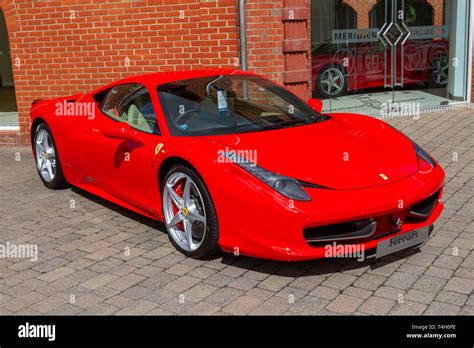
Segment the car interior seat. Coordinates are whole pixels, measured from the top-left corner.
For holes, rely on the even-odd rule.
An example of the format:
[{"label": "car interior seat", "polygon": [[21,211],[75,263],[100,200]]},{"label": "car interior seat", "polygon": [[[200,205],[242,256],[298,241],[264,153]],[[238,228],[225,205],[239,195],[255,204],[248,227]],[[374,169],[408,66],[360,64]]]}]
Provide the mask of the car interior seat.
[{"label": "car interior seat", "polygon": [[129,124],[136,128],[144,131],[150,133],[154,132],[153,131],[148,122],[136,105],[132,104],[129,108],[127,113],[128,121]]}]

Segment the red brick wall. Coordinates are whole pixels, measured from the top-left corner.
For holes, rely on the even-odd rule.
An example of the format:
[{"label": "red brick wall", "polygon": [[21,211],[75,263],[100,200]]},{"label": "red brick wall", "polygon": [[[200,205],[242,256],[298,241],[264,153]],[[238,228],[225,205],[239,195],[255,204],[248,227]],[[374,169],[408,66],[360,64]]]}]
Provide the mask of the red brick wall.
[{"label": "red brick wall", "polygon": [[[16,91],[19,110],[20,132],[0,131],[0,143],[28,143],[29,110],[32,100],[39,98],[49,98],[86,92],[104,84],[127,76],[156,71],[192,69],[210,66],[239,68],[238,17],[237,0],[21,0],[0,0],[0,6],[4,12],[9,32],[12,55]],[[290,21],[284,19],[282,11],[285,7],[309,10],[310,0],[247,0],[248,61],[250,70],[282,83],[305,99],[311,91],[309,72],[306,81],[292,83],[284,80],[293,73],[310,69],[310,20],[298,19]],[[282,52],[289,39],[304,38],[303,30],[307,30],[308,48],[298,45],[295,52]],[[442,4],[444,0],[430,0],[430,3]],[[353,4],[355,0],[344,0]]]},{"label": "red brick wall", "polygon": [[10,38],[12,57],[14,63],[14,76],[20,123],[20,132],[0,132],[0,143],[28,142],[29,111],[32,100],[39,98],[50,98],[87,92],[118,79],[133,75],[156,71],[193,69],[205,66],[233,67],[239,56],[238,43],[237,7],[235,0],[206,1],[202,0],[91,0],[0,0],[0,5],[5,14]]},{"label": "red brick wall", "polygon": [[[237,0],[14,0],[0,0],[0,5],[5,13],[11,44],[12,60],[20,63],[13,67],[20,123],[20,132],[0,132],[0,143],[28,143],[29,111],[32,100],[39,98],[50,98],[87,92],[112,81],[133,75],[157,71],[195,69],[207,66],[233,68],[240,68]],[[282,49],[285,33],[285,26],[282,20],[283,0],[247,0],[248,61],[250,70],[282,83],[285,71],[309,69],[310,62],[306,54],[300,54],[295,68],[293,59],[285,58]],[[308,81],[296,84],[287,84],[288,88],[304,98],[309,94]],[[309,0],[295,0],[296,5],[309,7]]]},{"label": "red brick wall", "polygon": [[[240,67],[239,59],[240,55],[239,48],[238,19],[238,12],[236,0],[222,0],[216,1],[198,0],[199,14],[199,39],[196,43],[199,48],[197,56],[199,57],[201,66],[215,66],[238,69]],[[179,63],[177,68],[180,68]]]},{"label": "red brick wall", "polygon": [[247,6],[246,10],[247,16],[247,46],[248,54],[249,70],[263,75],[280,83],[283,83],[284,60],[282,52],[282,43],[284,39],[284,33],[281,12],[283,5],[283,0],[247,0]]},{"label": "red brick wall", "polygon": [[[310,45],[309,15],[310,9],[310,0],[268,0],[264,2],[260,0],[247,0],[247,29],[248,51],[249,70],[256,72],[285,85],[288,89],[306,100],[310,94],[310,59],[309,55]],[[287,11],[291,10],[295,19],[289,20]]]}]

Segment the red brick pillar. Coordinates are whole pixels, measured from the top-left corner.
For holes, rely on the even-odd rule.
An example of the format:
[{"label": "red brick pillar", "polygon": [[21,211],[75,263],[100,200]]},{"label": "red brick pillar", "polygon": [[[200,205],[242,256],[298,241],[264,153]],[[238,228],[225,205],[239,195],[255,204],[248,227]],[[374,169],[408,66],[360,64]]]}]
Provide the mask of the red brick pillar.
[{"label": "red brick pillar", "polygon": [[377,1],[378,0],[343,0],[343,3],[348,5],[348,6],[352,7],[357,14],[357,28],[362,29],[369,28],[370,24],[370,12],[372,8],[376,5]]},{"label": "red brick pillar", "polygon": [[258,0],[248,0],[246,9],[247,21],[247,42],[249,70],[281,83],[287,88],[305,100],[310,96],[310,34],[309,24],[310,10],[310,0],[268,0],[264,1]]},{"label": "red brick pillar", "polygon": [[434,13],[434,26],[439,26],[443,25],[444,11],[444,0],[427,0],[427,3],[431,5],[433,7]]},{"label": "red brick pillar", "polygon": [[283,78],[283,82],[288,89],[306,101],[310,95],[310,84],[311,74],[310,67],[311,57],[310,30],[309,26],[310,20],[310,2],[306,0],[284,0],[284,6],[282,12],[282,19],[284,27],[284,39],[283,43],[284,65],[285,68]]}]

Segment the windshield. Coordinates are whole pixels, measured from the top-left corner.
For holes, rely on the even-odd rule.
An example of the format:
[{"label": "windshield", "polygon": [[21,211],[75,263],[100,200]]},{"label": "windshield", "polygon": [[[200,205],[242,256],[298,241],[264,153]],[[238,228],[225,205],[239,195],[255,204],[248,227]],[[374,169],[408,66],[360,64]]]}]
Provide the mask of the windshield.
[{"label": "windshield", "polygon": [[172,135],[185,136],[231,134],[251,132],[290,127],[323,121],[327,118],[319,114],[300,99],[283,88],[270,81],[257,77],[240,75],[222,75],[220,76],[209,76],[172,82],[158,87],[158,94],[162,108]]}]

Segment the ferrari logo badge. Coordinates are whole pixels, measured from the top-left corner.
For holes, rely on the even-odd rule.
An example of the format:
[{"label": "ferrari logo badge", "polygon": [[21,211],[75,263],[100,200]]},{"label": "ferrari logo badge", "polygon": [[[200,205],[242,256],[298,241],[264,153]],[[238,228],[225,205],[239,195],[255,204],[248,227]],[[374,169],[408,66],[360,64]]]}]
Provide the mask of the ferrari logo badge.
[{"label": "ferrari logo badge", "polygon": [[162,149],[164,145],[163,143],[160,143],[156,146],[155,151],[155,155],[157,156]]},{"label": "ferrari logo badge", "polygon": [[391,216],[391,222],[392,224],[397,226],[397,230],[399,231],[400,230],[403,223],[403,221],[401,217],[397,217]]},{"label": "ferrari logo badge", "polygon": [[183,215],[186,216],[190,213],[189,212],[187,208],[185,206],[183,209]]},{"label": "ferrari logo badge", "polygon": [[385,174],[381,173],[379,175],[382,179],[387,180],[389,179]]}]

